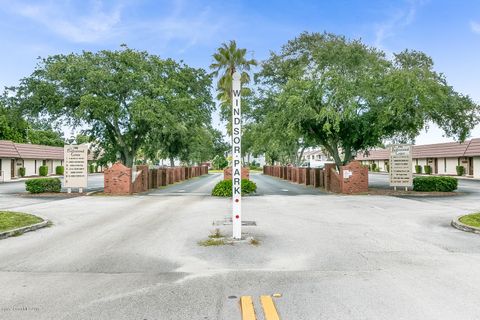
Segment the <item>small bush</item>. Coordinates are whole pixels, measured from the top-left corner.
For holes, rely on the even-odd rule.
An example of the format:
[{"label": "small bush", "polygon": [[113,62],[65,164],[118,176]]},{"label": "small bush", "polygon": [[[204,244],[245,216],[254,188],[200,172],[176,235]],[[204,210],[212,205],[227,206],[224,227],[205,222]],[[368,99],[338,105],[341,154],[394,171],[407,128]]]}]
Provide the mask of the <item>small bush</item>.
[{"label": "small bush", "polygon": [[456,171],[458,176],[463,176],[465,173],[465,168],[462,166],[456,166]]},{"label": "small bush", "polygon": [[63,175],[64,173],[64,167],[62,166],[57,166],[55,169],[56,174],[59,175]]},{"label": "small bush", "polygon": [[94,164],[90,164],[88,167],[88,172],[90,173],[94,173],[95,171],[95,166]]},{"label": "small bush", "polygon": [[61,183],[60,179],[56,178],[39,178],[35,179],[31,179],[25,182],[26,188],[27,191],[31,193],[57,192],[61,192]]},{"label": "small bush", "polygon": [[20,177],[24,177],[26,172],[25,168],[23,167],[22,167],[18,169],[18,173]]},{"label": "small bush", "polygon": [[[232,180],[230,179],[228,180],[223,180],[218,183],[217,184],[212,191],[212,195],[214,196],[227,197],[231,197],[232,195]],[[257,187],[255,183],[247,179],[242,179],[241,183],[242,191],[242,195],[248,194],[256,192]]]},{"label": "small bush", "polygon": [[421,174],[422,172],[422,167],[419,165],[415,165],[415,170],[416,174]]},{"label": "small bush", "polygon": [[48,166],[40,166],[39,169],[39,175],[42,176],[47,176],[48,174]]},{"label": "small bush", "polygon": [[413,191],[434,192],[451,192],[457,189],[458,185],[457,179],[452,177],[447,177],[432,176],[428,177],[415,177],[413,180]]},{"label": "small bush", "polygon": [[374,172],[378,172],[376,171],[377,167],[376,163],[372,163],[371,166],[371,171]]},{"label": "small bush", "polygon": [[425,175],[426,174],[430,175],[432,172],[432,167],[430,165],[425,165],[424,168]]}]

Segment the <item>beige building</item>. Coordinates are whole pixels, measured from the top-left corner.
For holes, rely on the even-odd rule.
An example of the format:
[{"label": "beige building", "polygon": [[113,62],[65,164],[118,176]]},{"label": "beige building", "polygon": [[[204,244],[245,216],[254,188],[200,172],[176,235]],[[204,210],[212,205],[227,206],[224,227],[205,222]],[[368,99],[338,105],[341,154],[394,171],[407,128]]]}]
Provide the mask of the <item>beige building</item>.
[{"label": "beige building", "polygon": [[55,167],[63,165],[64,152],[62,147],[55,147],[39,145],[15,143],[11,141],[0,140],[0,182],[7,181],[18,178],[20,168],[25,168],[25,176],[34,176],[39,175],[39,167],[43,165],[47,166],[49,174],[55,173]]},{"label": "beige building", "polygon": [[[419,165],[423,167],[426,165],[430,165],[432,169],[432,174],[445,175],[456,175],[456,166],[463,166],[465,175],[476,178],[480,178],[480,138],[476,138],[460,143],[455,142],[424,145],[417,145],[413,146],[413,159],[412,166],[415,173],[415,165]],[[376,164],[380,171],[387,171],[387,167],[389,160],[389,149],[379,149],[369,151],[368,154],[360,154],[355,158],[365,164]]]}]

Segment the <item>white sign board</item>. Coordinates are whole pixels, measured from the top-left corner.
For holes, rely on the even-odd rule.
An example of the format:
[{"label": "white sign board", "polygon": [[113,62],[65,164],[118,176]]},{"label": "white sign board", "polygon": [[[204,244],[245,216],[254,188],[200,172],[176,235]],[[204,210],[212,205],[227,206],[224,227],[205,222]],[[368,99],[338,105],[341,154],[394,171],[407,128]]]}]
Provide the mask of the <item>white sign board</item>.
[{"label": "white sign board", "polygon": [[242,214],[241,211],[241,173],[242,169],[241,160],[241,89],[240,74],[236,71],[233,75],[232,86],[232,214],[233,236],[234,239],[241,239]]},{"label": "white sign board", "polygon": [[411,187],[413,184],[412,156],[412,145],[392,145],[390,148],[390,171],[389,175],[390,179],[390,186],[397,187]]},{"label": "white sign board", "polygon": [[86,188],[87,186],[88,175],[87,171],[88,149],[88,145],[65,145],[64,148],[64,187],[69,188]]}]

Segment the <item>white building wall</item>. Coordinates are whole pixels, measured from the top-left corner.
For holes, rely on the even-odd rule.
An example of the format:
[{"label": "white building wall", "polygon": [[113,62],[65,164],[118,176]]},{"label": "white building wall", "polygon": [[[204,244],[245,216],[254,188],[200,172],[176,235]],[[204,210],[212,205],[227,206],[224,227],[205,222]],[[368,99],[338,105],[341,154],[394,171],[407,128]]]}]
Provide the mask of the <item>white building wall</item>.
[{"label": "white building wall", "polygon": [[11,158],[2,158],[0,161],[2,162],[1,169],[2,172],[1,173],[2,177],[0,178],[0,182],[6,181],[10,181],[11,179]]},{"label": "white building wall", "polygon": [[438,174],[446,174],[445,165],[445,158],[438,158]]},{"label": "white building wall", "polygon": [[458,158],[447,158],[447,170],[446,174],[456,175],[456,168],[458,164]]},{"label": "white building wall", "polygon": [[25,161],[24,159],[25,176],[33,176],[38,174],[38,170],[36,174],[35,171],[35,160],[31,159],[26,159]]},{"label": "white building wall", "polygon": [[480,178],[480,157],[474,157],[473,160],[473,165],[474,173],[473,177],[476,178]]}]

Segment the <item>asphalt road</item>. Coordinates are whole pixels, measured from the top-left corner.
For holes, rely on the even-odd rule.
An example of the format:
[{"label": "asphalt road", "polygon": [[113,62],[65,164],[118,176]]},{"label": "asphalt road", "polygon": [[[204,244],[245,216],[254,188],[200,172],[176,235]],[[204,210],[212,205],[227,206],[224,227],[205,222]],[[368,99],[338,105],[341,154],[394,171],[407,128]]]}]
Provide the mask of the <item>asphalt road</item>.
[{"label": "asphalt road", "polygon": [[[259,301],[259,295],[278,293],[283,295],[274,300],[281,319],[309,320],[328,319],[450,319],[479,319],[478,289],[480,285],[480,236],[455,230],[448,225],[452,218],[478,207],[478,202],[468,203],[469,209],[454,208],[447,202],[433,203],[386,196],[349,196],[318,193],[284,197],[283,188],[301,187],[270,177],[252,175],[258,183],[260,196],[243,197],[243,215],[245,220],[256,220],[257,226],[243,228],[244,236],[253,236],[261,241],[258,247],[245,242],[215,247],[198,246],[198,241],[203,240],[214,230],[211,222],[223,218],[230,210],[230,199],[209,197],[209,190],[221,175],[210,175],[144,194],[127,197],[109,197],[99,196],[81,197],[14,208],[47,217],[53,221],[55,226],[0,241],[0,319],[137,319],[141,320],[212,319],[241,319],[238,298],[243,295],[253,296],[258,319],[263,319]],[[220,226],[222,233],[231,234],[230,226]]]}]

